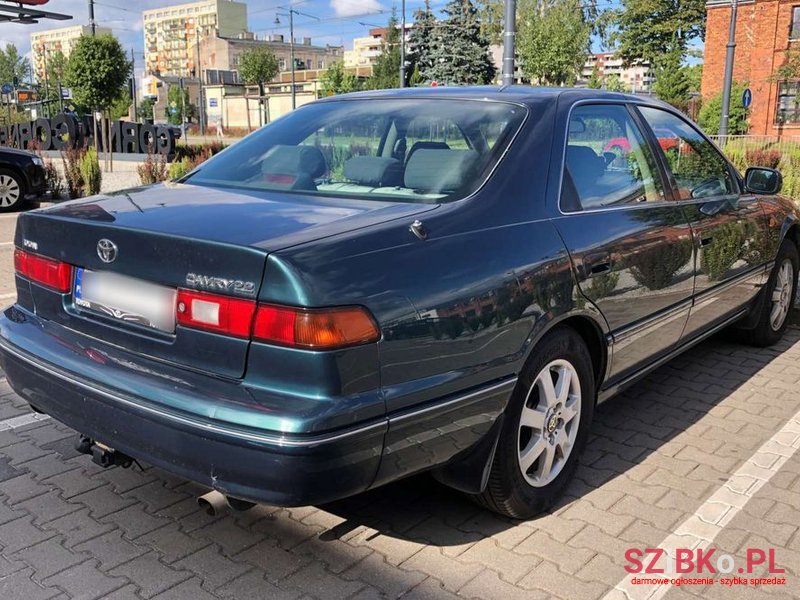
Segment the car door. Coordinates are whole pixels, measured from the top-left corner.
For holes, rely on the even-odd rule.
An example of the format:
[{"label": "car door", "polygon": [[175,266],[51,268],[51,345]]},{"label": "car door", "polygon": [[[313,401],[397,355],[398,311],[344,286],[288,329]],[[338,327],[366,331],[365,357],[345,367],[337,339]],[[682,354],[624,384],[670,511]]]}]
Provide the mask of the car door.
[{"label": "car door", "polygon": [[555,221],[572,259],[576,278],[585,301],[593,302],[607,320],[614,341],[608,384],[622,380],[669,351],[678,343],[688,316],[693,288],[693,252],[691,230],[681,207],[671,201],[654,149],[647,141],[635,114],[624,104],[578,104],[570,113],[560,198],[561,216]]},{"label": "car door", "polygon": [[[659,141],[658,147],[665,162],[674,195],[684,209],[691,225],[696,249],[694,302],[684,335],[691,338],[743,311],[754,298],[765,281],[768,226],[765,215],[756,197],[742,191],[739,179],[728,162],[710,141],[686,120],[674,113],[657,108],[641,106],[638,110]],[[672,134],[669,145],[661,138]]]}]

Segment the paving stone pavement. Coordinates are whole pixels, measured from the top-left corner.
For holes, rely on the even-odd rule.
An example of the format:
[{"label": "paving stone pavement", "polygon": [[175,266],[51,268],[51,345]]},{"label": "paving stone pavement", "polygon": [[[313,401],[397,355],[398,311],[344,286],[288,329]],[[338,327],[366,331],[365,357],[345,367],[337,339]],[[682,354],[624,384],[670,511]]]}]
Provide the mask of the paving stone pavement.
[{"label": "paving stone pavement", "polygon": [[[727,479],[800,409],[800,329],[792,327],[781,344],[769,349],[753,349],[717,336],[666,365],[617,398],[600,407],[577,475],[558,506],[540,518],[523,523],[495,516],[423,475],[330,505],[284,509],[261,505],[247,512],[210,516],[198,508],[195,498],[206,490],[152,467],[102,470],[72,448],[77,433],[49,419],[0,433],[0,600],[75,599],[154,599],[158,600],[384,598],[424,599],[472,598],[592,600],[603,597],[626,576],[626,549],[655,547],[700,507]],[[800,456],[795,454],[722,531],[713,546],[742,560],[748,547],[774,548],[777,565],[786,570],[787,586],[723,588],[717,575],[713,585],[670,588],[667,600],[762,598],[772,600],[800,597]],[[31,412],[3,379],[0,383],[0,421]]]}]

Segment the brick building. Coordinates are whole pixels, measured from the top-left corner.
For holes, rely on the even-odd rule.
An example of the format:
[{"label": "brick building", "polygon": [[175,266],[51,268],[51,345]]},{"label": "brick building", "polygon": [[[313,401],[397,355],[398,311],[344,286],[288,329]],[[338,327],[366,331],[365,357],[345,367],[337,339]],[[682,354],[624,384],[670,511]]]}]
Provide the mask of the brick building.
[{"label": "brick building", "polygon": [[[774,74],[787,60],[787,50],[796,47],[800,53],[800,0],[740,0],[737,15],[734,81],[748,83],[754,96],[750,110],[750,135],[800,135],[800,79],[780,81],[776,80]],[[722,90],[726,49],[730,18],[730,0],[710,0],[707,4],[707,29],[705,41],[705,55],[701,91],[703,98],[709,98]]]}]

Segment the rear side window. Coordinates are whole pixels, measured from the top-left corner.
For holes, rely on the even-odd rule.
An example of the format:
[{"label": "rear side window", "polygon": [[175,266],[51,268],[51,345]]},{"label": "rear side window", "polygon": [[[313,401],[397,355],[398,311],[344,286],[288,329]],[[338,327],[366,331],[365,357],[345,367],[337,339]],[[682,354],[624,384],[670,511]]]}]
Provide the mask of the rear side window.
[{"label": "rear side window", "polygon": [[676,183],[679,200],[708,198],[736,193],[738,188],[733,179],[727,162],[712,144],[698,131],[686,121],[667,111],[649,107],[640,107],[641,114],[652,129],[665,156]]},{"label": "rear side window", "polygon": [[663,188],[654,157],[641,132],[623,105],[582,105],[573,109],[570,118],[564,168],[561,204],[564,210],[588,210],[611,206],[649,202],[656,202],[664,200]]}]

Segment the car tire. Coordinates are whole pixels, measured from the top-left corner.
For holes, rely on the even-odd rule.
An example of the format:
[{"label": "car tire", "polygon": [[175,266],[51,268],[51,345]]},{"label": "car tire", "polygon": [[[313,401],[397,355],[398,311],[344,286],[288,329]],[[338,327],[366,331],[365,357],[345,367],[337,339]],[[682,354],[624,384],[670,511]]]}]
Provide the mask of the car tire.
[{"label": "car tire", "polygon": [[788,240],[784,240],[779,249],[775,264],[766,285],[763,290],[764,297],[760,303],[760,312],[756,326],[743,332],[744,341],[754,346],[765,347],[777,343],[782,337],[787,327],[789,313],[793,306],[797,291],[798,267],[800,261],[797,248],[794,243]]},{"label": "car tire", "polygon": [[8,212],[17,210],[25,204],[26,188],[23,178],[18,174],[10,169],[0,168],[0,212]]},{"label": "car tire", "polygon": [[548,334],[535,348],[522,371],[509,403],[491,469],[486,490],[474,498],[483,506],[502,515],[519,519],[528,519],[546,510],[557,500],[576,469],[579,455],[586,441],[594,410],[596,395],[594,373],[589,352],[582,338],[571,328],[559,327]]}]

